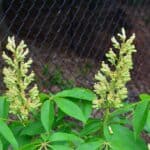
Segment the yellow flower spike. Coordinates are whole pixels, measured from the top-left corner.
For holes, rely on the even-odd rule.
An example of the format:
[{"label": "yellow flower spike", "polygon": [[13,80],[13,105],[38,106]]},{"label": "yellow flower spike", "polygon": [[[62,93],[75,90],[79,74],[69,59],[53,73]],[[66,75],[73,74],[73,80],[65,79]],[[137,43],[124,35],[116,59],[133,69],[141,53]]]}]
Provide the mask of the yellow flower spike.
[{"label": "yellow flower spike", "polygon": [[[133,34],[128,40],[124,29],[122,27],[121,33],[118,34],[118,38],[113,37],[111,40],[112,40],[112,42],[113,48],[118,50],[119,54],[115,53],[111,47],[110,51],[106,54],[106,58],[108,59],[109,64],[106,64],[103,60],[101,67],[101,68],[95,76],[96,81],[97,81],[94,86],[94,90],[98,96],[98,99],[93,102],[93,107],[96,108],[110,108],[108,109],[114,108],[118,108],[123,106],[122,101],[127,98],[128,94],[127,88],[126,87],[126,83],[131,79],[130,74],[130,70],[133,68],[132,55],[133,52],[136,52],[135,46],[134,46],[133,42],[135,38],[135,34]],[[119,41],[117,40],[119,37]]]},{"label": "yellow flower spike", "polygon": [[13,37],[8,37],[8,43],[6,47],[12,54],[12,58],[4,52],[2,56],[4,60],[8,67],[4,67],[3,71],[4,77],[4,82],[7,88],[6,95],[8,97],[8,101],[10,101],[10,113],[11,113],[19,117],[19,119],[23,120],[27,120],[29,116],[28,116],[30,112],[34,109],[36,109],[40,106],[39,93],[37,85],[35,84],[31,87],[35,80],[34,77],[34,73],[33,71],[29,71],[31,67],[32,61],[31,57],[27,60],[26,61],[27,54],[28,56],[29,51],[26,44],[22,40],[17,47],[15,43],[15,38]]}]

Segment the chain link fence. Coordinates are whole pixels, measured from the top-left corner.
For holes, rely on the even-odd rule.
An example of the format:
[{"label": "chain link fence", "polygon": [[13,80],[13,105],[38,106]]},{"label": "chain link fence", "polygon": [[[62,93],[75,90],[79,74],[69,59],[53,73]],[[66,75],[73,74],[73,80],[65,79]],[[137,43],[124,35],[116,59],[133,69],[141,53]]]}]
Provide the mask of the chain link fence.
[{"label": "chain link fence", "polygon": [[[149,8],[150,4],[150,0],[81,0],[34,0],[30,1],[26,0],[0,0],[0,31],[1,49],[5,49],[6,40],[9,35],[15,35],[17,41],[24,40],[29,45],[31,55],[34,60],[33,68],[36,73],[39,85],[42,90],[55,91],[77,85],[79,86],[92,87],[93,83],[93,78],[95,73],[99,67],[99,62],[105,59],[105,54],[111,45],[110,38],[118,32],[119,32],[121,27],[125,27],[128,35],[135,32],[137,36],[136,43],[138,51],[134,58],[135,68],[133,72],[133,81],[129,85],[129,89],[131,89],[131,95],[136,95],[140,92],[150,92],[150,51],[149,47],[150,37],[150,13]],[[4,87],[1,80],[1,90]],[[3,66],[3,62],[1,59],[1,69]]]}]

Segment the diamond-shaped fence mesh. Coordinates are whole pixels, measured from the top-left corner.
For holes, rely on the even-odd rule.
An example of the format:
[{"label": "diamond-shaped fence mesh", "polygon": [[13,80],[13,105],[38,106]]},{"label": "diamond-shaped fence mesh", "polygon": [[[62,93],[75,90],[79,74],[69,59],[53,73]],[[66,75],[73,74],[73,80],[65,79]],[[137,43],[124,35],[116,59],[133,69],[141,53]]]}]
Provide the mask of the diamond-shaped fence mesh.
[{"label": "diamond-shaped fence mesh", "polygon": [[[118,32],[119,32],[121,27],[125,27],[129,36],[133,32],[137,34],[136,43],[138,51],[134,58],[134,63],[135,65],[133,73],[133,81],[128,86],[133,96],[140,92],[150,92],[150,51],[149,47],[150,37],[150,0],[72,0],[31,0],[33,1],[25,0],[0,0],[0,28],[1,52],[5,49],[6,40],[9,35],[15,35],[17,41],[24,40],[29,45],[31,55],[34,60],[33,68],[36,73],[38,82],[41,89],[55,91],[77,85],[79,86],[92,87],[94,75],[100,65],[100,61],[105,60],[105,54],[111,45],[110,38]],[[1,91],[5,89],[2,80],[2,73],[3,61],[1,58],[1,82],[0,86]]]}]

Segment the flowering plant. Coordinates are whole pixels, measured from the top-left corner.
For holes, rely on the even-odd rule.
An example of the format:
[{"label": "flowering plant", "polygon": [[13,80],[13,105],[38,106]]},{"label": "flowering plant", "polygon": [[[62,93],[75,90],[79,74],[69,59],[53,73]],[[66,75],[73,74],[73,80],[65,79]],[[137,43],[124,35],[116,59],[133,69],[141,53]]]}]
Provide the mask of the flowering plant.
[{"label": "flowering plant", "polygon": [[[118,41],[114,36],[112,39],[113,47],[106,55],[108,63],[102,62],[101,68],[95,76],[96,82],[94,86],[94,92],[88,89],[82,88],[75,88],[63,91],[53,94],[40,93],[34,79],[34,74],[31,70],[32,58],[26,59],[29,52],[25,43],[22,40],[17,46],[14,37],[9,37],[8,40],[7,48],[10,54],[3,52],[3,58],[5,61],[7,66],[5,66],[3,70],[4,80],[7,90],[0,98],[0,150],[90,150],[146,150],[148,149],[147,145],[140,135],[142,131],[150,132],[150,121],[149,113],[150,95],[146,94],[140,94],[140,101],[133,103],[127,103],[125,100],[128,94],[126,84],[130,79],[130,71],[133,67],[132,58],[132,53],[136,51],[133,42],[135,37],[134,33],[128,40],[124,28],[118,36]],[[93,108],[100,112],[100,117],[93,117],[92,112]]]}]

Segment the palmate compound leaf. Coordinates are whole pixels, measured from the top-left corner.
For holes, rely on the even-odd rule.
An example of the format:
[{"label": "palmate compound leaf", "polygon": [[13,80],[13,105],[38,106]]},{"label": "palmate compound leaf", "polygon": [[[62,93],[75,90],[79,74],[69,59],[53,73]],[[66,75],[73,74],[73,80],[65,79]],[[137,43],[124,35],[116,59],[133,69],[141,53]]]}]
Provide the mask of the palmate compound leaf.
[{"label": "palmate compound leaf", "polygon": [[86,123],[86,116],[85,118],[84,114],[78,105],[71,101],[65,98],[59,98],[55,97],[54,101],[55,101],[57,105],[61,110],[62,111],[69,116],[70,116],[74,118],[83,122],[84,123]]},{"label": "palmate compound leaf", "polygon": [[87,121],[88,119],[91,115],[92,111],[92,103],[87,101],[80,101],[80,103],[78,105],[81,109],[83,113],[85,118],[86,118]]},{"label": "palmate compound leaf", "polygon": [[[150,132],[150,111],[148,110],[147,118],[145,124],[144,130],[148,132],[149,134]],[[150,101],[150,94],[140,94],[140,99],[143,101]],[[146,112],[147,114],[147,111]],[[145,120],[144,119],[144,121],[145,121]]]},{"label": "palmate compound leaf", "polygon": [[3,150],[3,144],[0,138],[0,150]]},{"label": "palmate compound leaf", "polygon": [[9,105],[7,101],[6,102],[6,97],[2,96],[0,96],[0,118],[6,119],[8,115],[8,110],[9,112],[8,108],[9,110]]},{"label": "palmate compound leaf", "polygon": [[41,102],[43,102],[49,99],[50,97],[51,96],[45,93],[39,93],[39,97]]},{"label": "palmate compound leaf", "polygon": [[91,101],[96,99],[96,95],[91,91],[89,89],[79,88],[72,88],[74,89],[66,90],[65,90],[56,94],[55,97],[66,98],[72,98],[84,100]]},{"label": "palmate compound leaf", "polygon": [[139,96],[142,101],[146,100],[150,101],[150,94],[146,94],[142,93],[144,94],[140,94],[140,96]]},{"label": "palmate compound leaf", "polygon": [[50,136],[49,141],[53,142],[60,141],[67,141],[74,142],[83,143],[84,141],[79,137],[73,134],[61,132],[56,132],[54,133]]},{"label": "palmate compound leaf", "polygon": [[147,150],[147,146],[143,139],[139,137],[138,136],[135,140],[133,132],[126,127],[119,125],[112,125],[110,126],[111,128],[111,134],[109,129],[108,131],[108,128],[104,129],[106,130],[105,132],[105,136],[107,141],[111,147],[111,150]]},{"label": "palmate compound leaf", "polygon": [[45,131],[41,122],[39,121],[35,121],[37,122],[31,122],[26,126],[24,127],[20,134],[22,136],[26,135],[29,136],[35,136],[45,132]]},{"label": "palmate compound leaf", "polygon": [[55,115],[54,109],[54,105],[53,101],[47,100],[47,102],[46,100],[42,106],[41,111],[41,121],[45,130],[48,132],[50,132],[51,129],[54,121],[54,113]]},{"label": "palmate compound leaf", "polygon": [[4,123],[1,119],[0,122],[0,134],[11,144],[14,149],[14,150],[18,149],[18,144],[12,132],[5,122]]},{"label": "palmate compound leaf", "polygon": [[142,131],[144,127],[148,116],[150,101],[144,100],[146,101],[143,101],[136,106],[134,113],[133,121],[134,135],[136,139],[138,135],[139,136],[141,131]]},{"label": "palmate compound leaf", "polygon": [[100,132],[100,128],[102,127],[102,122],[98,119],[89,119],[84,127],[80,132],[80,136],[90,135],[96,132]]},{"label": "palmate compound leaf", "polygon": [[103,146],[104,140],[102,139],[98,139],[100,140],[96,141],[84,143],[78,146],[77,150],[101,150],[102,146]]},{"label": "palmate compound leaf", "polygon": [[41,140],[36,140],[34,141],[19,148],[19,150],[38,150],[39,147],[41,143]]},{"label": "palmate compound leaf", "polygon": [[52,145],[50,146],[52,150],[74,150],[74,149],[68,146],[64,145]]},{"label": "palmate compound leaf", "polygon": [[145,125],[144,130],[150,134],[150,112],[149,110],[148,115]]}]

